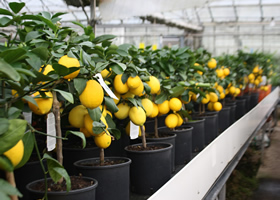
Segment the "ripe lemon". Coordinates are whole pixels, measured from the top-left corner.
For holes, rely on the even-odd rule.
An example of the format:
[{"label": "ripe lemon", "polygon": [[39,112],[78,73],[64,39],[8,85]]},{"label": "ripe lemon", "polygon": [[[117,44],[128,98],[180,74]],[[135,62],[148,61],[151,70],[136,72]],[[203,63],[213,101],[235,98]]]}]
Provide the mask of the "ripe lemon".
[{"label": "ripe lemon", "polygon": [[18,143],[7,151],[2,154],[4,155],[10,160],[14,167],[18,165],[22,159],[24,154],[24,145],[22,140],[19,140]]},{"label": "ripe lemon", "polygon": [[239,95],[241,91],[240,88],[236,88],[235,95],[235,96]]},{"label": "ripe lemon", "polygon": [[[39,92],[37,92],[32,95],[38,106],[30,102],[28,102],[28,105],[32,112],[38,115],[44,115],[48,113],[51,110],[53,102],[53,96],[51,92],[45,92],[45,95],[49,98],[42,98]],[[35,97],[38,96],[39,94],[39,97]]]},{"label": "ripe lemon", "polygon": [[111,143],[111,136],[106,133],[103,134],[95,137],[94,138],[95,144],[100,148],[105,149],[109,147]]},{"label": "ripe lemon", "polygon": [[258,86],[260,82],[257,78],[254,82],[255,85]]},{"label": "ripe lemon", "polygon": [[[125,131],[128,136],[130,136],[130,122],[128,122],[126,126]],[[142,134],[141,133],[141,129],[139,125],[139,132],[138,136],[140,137]],[[144,129],[145,131],[145,127],[144,125]]]},{"label": "ripe lemon", "polygon": [[259,69],[259,73],[258,71],[259,75],[262,75],[263,71],[263,69]]},{"label": "ripe lemon", "polygon": [[208,64],[208,68],[213,69],[217,66],[217,61],[213,58],[212,58],[208,61],[207,66]]},{"label": "ripe lemon", "polygon": [[175,97],[174,97],[170,99],[169,104],[170,109],[174,111],[179,111],[182,107],[182,102],[180,101],[181,100]]},{"label": "ripe lemon", "polygon": [[80,132],[82,132],[86,138],[88,138],[92,136],[90,132],[88,131],[87,130],[85,127],[81,127],[83,128],[80,128]]},{"label": "ripe lemon", "polygon": [[221,69],[217,69],[216,72],[217,77],[221,78],[222,77],[224,76],[223,70]]},{"label": "ripe lemon", "polygon": [[259,67],[257,66],[255,66],[252,72],[254,73],[258,73],[259,71]]},{"label": "ripe lemon", "polygon": [[120,94],[115,91],[114,92],[115,95],[118,99],[113,98],[114,101],[116,105],[119,103],[121,96]]},{"label": "ripe lemon", "polygon": [[169,114],[165,119],[165,125],[169,128],[174,128],[176,127],[178,123],[178,119],[177,115],[172,113],[173,114]]},{"label": "ripe lemon", "polygon": [[127,80],[127,84],[129,88],[134,89],[135,89],[140,86],[141,82],[142,82],[139,76],[132,77],[130,76]]},{"label": "ripe lemon", "polygon": [[[94,133],[92,129],[93,127],[93,121],[90,116],[91,115],[87,114],[84,117],[84,126],[89,133],[93,136],[97,136],[105,133],[105,131],[99,134]],[[108,126],[108,125],[105,118],[101,115],[101,118],[100,118],[103,123],[105,124],[107,130]]]},{"label": "ripe lemon", "polygon": [[88,112],[85,106],[81,105],[77,105],[79,106],[75,106],[69,113],[68,120],[71,125],[76,128],[80,128],[84,127],[84,117]]},{"label": "ripe lemon", "polygon": [[119,110],[118,111],[114,113],[115,117],[121,120],[122,120],[128,117],[130,108],[128,104],[126,103],[121,103],[117,106]]},{"label": "ripe lemon", "polygon": [[213,111],[215,109],[213,107],[214,103],[213,102],[209,102],[207,106],[207,108],[209,111]]},{"label": "ripe lemon", "polygon": [[148,117],[152,118],[156,118],[154,117],[158,116],[159,112],[158,105],[153,102],[152,101],[153,105],[153,109],[152,114]]},{"label": "ripe lemon", "polygon": [[138,107],[134,106],[135,107],[130,108],[129,113],[129,117],[132,122],[136,125],[141,126],[146,122],[146,114],[143,108],[142,107]]},{"label": "ripe lemon", "polygon": [[215,102],[213,105],[213,109],[216,111],[220,111],[222,108],[222,104],[219,102]]},{"label": "ripe lemon", "polygon": [[203,72],[201,71],[197,71],[198,74],[203,75]]},{"label": "ripe lemon", "polygon": [[216,93],[212,92],[209,93],[210,99],[210,101],[213,102],[213,103],[218,101],[218,97]]},{"label": "ripe lemon", "polygon": [[135,95],[129,91],[128,92],[120,96],[124,99],[131,98],[134,98]]},{"label": "ripe lemon", "polygon": [[210,99],[210,95],[208,94],[206,94],[206,98],[205,96],[201,101],[202,104],[207,104],[208,103]]},{"label": "ripe lemon", "polygon": [[103,79],[108,77],[111,73],[111,72],[106,69],[104,69],[100,72]]},{"label": "ripe lemon", "polygon": [[[106,109],[107,114],[108,114],[112,117],[110,118],[113,118],[113,116],[111,112],[107,110]],[[107,116],[108,115],[106,115],[106,116]]]},{"label": "ripe lemon", "polygon": [[255,75],[251,73],[251,74],[248,75],[249,82],[251,80],[253,80],[255,79]]},{"label": "ripe lemon", "polygon": [[176,113],[176,114],[178,118],[178,120],[177,127],[181,126],[183,123],[184,122],[183,119],[180,114]]},{"label": "ripe lemon", "polygon": [[218,85],[216,89],[220,92],[218,93],[223,93],[224,92],[224,88],[220,85]]},{"label": "ripe lemon", "polygon": [[224,75],[227,76],[231,73],[230,72],[229,68],[224,68],[223,71]]},{"label": "ripe lemon", "polygon": [[237,89],[233,86],[232,85],[229,89],[229,93],[232,95],[234,95],[236,90]]},{"label": "ripe lemon", "polygon": [[149,93],[153,94],[157,94],[160,90],[160,84],[159,80],[155,77],[154,76],[150,76],[150,80],[146,82],[151,88],[151,92]]},{"label": "ripe lemon", "polygon": [[121,79],[122,79],[122,74],[119,74],[115,76],[114,81],[114,87],[116,91],[120,94],[124,94],[124,93],[128,92],[129,88],[126,81],[126,83],[123,83]]},{"label": "ripe lemon", "polygon": [[220,93],[220,99],[224,99],[225,97],[225,93]]},{"label": "ripe lemon", "polygon": [[143,94],[144,88],[144,83],[143,85],[142,80],[140,84],[137,88],[133,89],[129,89],[129,91],[133,94],[137,96],[141,96],[139,95]]},{"label": "ripe lemon", "polygon": [[166,114],[170,111],[169,102],[170,101],[166,100],[162,103],[160,104],[158,104],[158,109],[160,114]]},{"label": "ripe lemon", "polygon": [[[59,64],[64,66],[68,68],[75,67],[80,67],[80,63],[79,63],[78,59],[69,57],[66,55],[65,55],[61,57],[58,62]],[[70,74],[67,75],[62,78],[66,79],[71,79],[76,78],[80,71],[80,69],[76,71],[75,71]]]},{"label": "ripe lemon", "polygon": [[145,98],[141,100],[142,105],[144,108],[146,112],[146,116],[148,117],[152,114],[153,110],[153,103],[150,99],[146,98]]},{"label": "ripe lemon", "polygon": [[79,97],[81,104],[85,106],[87,108],[93,109],[99,106],[100,106],[103,101],[104,97],[104,93],[103,89],[99,83],[97,81],[93,80],[89,80],[88,82],[87,80],[86,86],[84,90]]},{"label": "ripe lemon", "polygon": [[197,95],[191,91],[190,90],[189,95],[191,95],[191,100],[195,102],[196,102],[197,98]]},{"label": "ripe lemon", "polygon": [[100,105],[99,107],[102,112],[102,116],[105,117],[106,117],[107,113],[107,111],[106,106],[104,106]]},{"label": "ripe lemon", "polygon": [[43,72],[41,71],[44,70],[43,73],[45,75],[46,75],[51,71],[53,71],[53,69],[52,65],[49,64],[45,66],[44,65],[40,67],[42,68],[39,69],[39,72]]}]

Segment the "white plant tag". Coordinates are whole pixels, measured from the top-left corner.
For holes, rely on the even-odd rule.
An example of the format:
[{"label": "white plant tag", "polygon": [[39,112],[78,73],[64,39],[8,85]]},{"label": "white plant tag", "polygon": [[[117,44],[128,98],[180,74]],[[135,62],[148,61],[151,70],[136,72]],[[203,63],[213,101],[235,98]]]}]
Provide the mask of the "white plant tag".
[{"label": "white plant tag", "polygon": [[[47,134],[49,135],[56,136],[55,119],[54,113],[50,112],[47,117]],[[55,149],[56,145],[56,139],[55,137],[47,136],[47,151],[51,151]]]},{"label": "white plant tag", "polygon": [[139,135],[139,126],[135,125],[131,120],[130,123],[130,139],[137,139]]},{"label": "white plant tag", "polygon": [[97,78],[97,79],[100,84],[108,94],[111,98],[118,100],[118,98],[116,96],[107,85],[104,81],[102,75],[99,73],[97,74],[93,77]]},{"label": "white plant tag", "polygon": [[200,95],[200,93],[197,93],[196,97],[197,99]]},{"label": "white plant tag", "polygon": [[32,124],[32,112],[23,112],[24,119],[30,124]]}]

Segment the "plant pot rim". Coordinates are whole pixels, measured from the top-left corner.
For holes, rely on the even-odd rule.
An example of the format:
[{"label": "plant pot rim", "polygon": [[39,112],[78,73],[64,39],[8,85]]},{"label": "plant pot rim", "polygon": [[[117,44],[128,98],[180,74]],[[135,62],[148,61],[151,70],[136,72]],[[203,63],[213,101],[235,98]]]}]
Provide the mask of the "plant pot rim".
[{"label": "plant pot rim", "polygon": [[98,169],[102,170],[106,169],[117,168],[122,167],[122,166],[130,164],[132,162],[130,158],[124,157],[106,157],[103,159],[112,160],[124,160],[125,162],[112,165],[96,166],[85,166],[80,164],[84,162],[100,160],[99,156],[94,158],[90,158],[79,160],[73,163],[74,166],[78,168],[89,169],[94,169],[98,170]]},{"label": "plant pot rim", "polygon": [[146,142],[147,146],[150,145],[154,145],[158,146],[165,145],[165,147],[160,149],[152,150],[137,151],[133,150],[128,150],[127,148],[130,146],[138,146],[143,144],[141,143],[139,143],[127,146],[124,148],[126,152],[131,152],[139,154],[155,153],[157,153],[162,151],[166,151],[172,148],[174,146],[170,143],[164,142]]},{"label": "plant pot rim", "polygon": [[190,124],[195,123],[201,122],[205,121],[205,119],[200,117],[199,118],[194,120],[188,121],[183,123],[182,126],[184,125],[188,125],[190,122]]},{"label": "plant pot rim", "polygon": [[[77,194],[92,190],[98,186],[98,181],[96,179],[89,177],[82,176],[82,178],[86,180],[93,181],[94,184],[90,186],[88,186],[84,188],[73,190],[68,191],[70,192],[64,191],[48,191],[47,193],[50,195],[64,196],[66,195],[75,194],[73,193]],[[32,189],[30,186],[36,183],[41,182],[46,180],[44,179],[40,179],[33,181],[27,184],[26,187],[27,190],[32,192],[36,194],[40,194],[44,195],[45,193],[45,191],[40,191]],[[47,178],[47,180],[50,180],[52,178]]]}]

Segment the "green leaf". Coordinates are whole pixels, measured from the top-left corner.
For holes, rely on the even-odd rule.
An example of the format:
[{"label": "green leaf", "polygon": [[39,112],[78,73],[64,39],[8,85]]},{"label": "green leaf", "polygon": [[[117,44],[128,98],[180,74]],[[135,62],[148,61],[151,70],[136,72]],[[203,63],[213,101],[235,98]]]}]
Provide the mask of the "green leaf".
[{"label": "green leaf", "polygon": [[52,171],[58,174],[64,178],[66,182],[66,188],[67,192],[69,192],[71,188],[71,181],[69,176],[66,170],[62,167],[56,167],[52,168]]},{"label": "green leaf", "polygon": [[122,63],[117,62],[115,63],[121,67],[123,71],[125,71],[127,67],[126,65]]},{"label": "green leaf", "polygon": [[121,137],[121,131],[119,129],[113,128],[108,128],[108,130],[118,141]]},{"label": "green leaf", "polygon": [[22,195],[18,190],[18,189],[13,186],[8,182],[2,179],[0,179],[0,199],[3,200],[11,200],[10,195],[15,195],[21,197],[22,197]]},{"label": "green leaf", "polygon": [[15,145],[16,145],[19,140],[22,139],[23,136],[26,129],[27,121],[20,119],[13,119],[9,120],[9,127],[7,131],[3,134],[1,135],[0,144],[1,148],[0,149],[0,155]]},{"label": "green leaf", "polygon": [[18,118],[21,114],[22,110],[19,109],[15,107],[10,107],[8,110],[8,118],[10,119],[14,119]]},{"label": "green leaf", "polygon": [[86,27],[84,25],[76,21],[72,21],[72,23],[79,26],[84,29]]},{"label": "green leaf", "polygon": [[15,68],[16,71],[22,74],[24,74],[28,76],[30,76],[34,78],[36,78],[36,76],[32,71],[22,68]]},{"label": "green leaf", "polygon": [[11,21],[11,19],[7,17],[4,17],[0,18],[0,27],[4,27],[8,26]]},{"label": "green leaf", "polygon": [[99,36],[92,40],[93,43],[97,44],[102,42],[106,40],[111,40],[117,37],[114,35],[102,35],[100,36]]},{"label": "green leaf", "polygon": [[155,102],[156,104],[160,104],[164,102],[164,101],[168,99],[168,94],[167,94],[164,92],[160,93],[160,94],[156,96]]},{"label": "green leaf", "polygon": [[56,89],[52,89],[57,92],[58,92],[68,101],[73,104],[74,103],[74,99],[72,94],[71,93]]},{"label": "green leaf", "polygon": [[43,11],[41,13],[43,17],[50,20],[51,18],[51,14],[49,12]]},{"label": "green leaf", "polygon": [[13,14],[9,11],[5,9],[0,8],[0,15],[6,15],[13,16]]},{"label": "green leaf", "polygon": [[90,116],[93,121],[100,121],[100,120],[102,113],[100,108],[98,107],[94,109],[88,109],[90,108],[87,109]]},{"label": "green leaf", "polygon": [[8,171],[8,172],[12,172],[14,169],[14,167],[11,161],[4,155],[0,155],[0,162],[1,170]]},{"label": "green leaf", "polygon": [[177,86],[173,88],[169,91],[170,93],[173,97],[177,97],[182,94],[185,90],[186,89],[182,86]]},{"label": "green leaf", "polygon": [[21,167],[27,163],[33,151],[35,141],[34,140],[33,133],[30,131],[29,131],[25,133],[22,139],[23,140],[24,148],[24,153],[23,157],[21,161],[16,167],[16,168],[20,168]]},{"label": "green leaf", "polygon": [[9,2],[9,6],[14,13],[16,14],[21,11],[21,10],[25,5],[25,3],[11,2],[10,4]]},{"label": "green leaf", "polygon": [[116,128],[116,125],[114,121],[110,115],[108,113],[105,118],[108,125],[108,127],[112,128]]},{"label": "green leaf", "polygon": [[57,63],[56,63],[52,65],[54,70],[55,70],[56,73],[60,76],[65,76],[72,73],[72,72],[76,71],[80,69],[80,67],[72,67],[68,68],[64,66]]},{"label": "green leaf", "polygon": [[122,74],[124,72],[123,68],[119,66],[120,65],[113,63],[115,64],[110,65],[111,68],[114,73],[118,74]]},{"label": "green leaf", "polygon": [[110,111],[114,113],[118,111],[119,110],[113,99],[109,97],[104,97],[105,101],[105,104]]},{"label": "green leaf", "polygon": [[128,52],[122,49],[117,49],[116,52],[120,55],[124,57],[125,57],[129,56]]},{"label": "green leaf", "polygon": [[42,64],[41,65],[41,61],[40,58],[36,55],[32,53],[29,53],[27,56],[30,58],[26,59],[27,63],[34,69],[37,71],[39,71],[40,68]]},{"label": "green leaf", "polygon": [[25,49],[21,48],[18,48],[14,49],[9,49],[0,53],[0,57],[2,57],[7,63],[11,64],[17,61],[22,58],[22,56],[26,54],[27,51]]},{"label": "green leaf", "polygon": [[65,138],[66,137],[70,134],[72,134],[76,136],[77,136],[82,139],[83,148],[85,148],[86,144],[86,140],[85,136],[82,132],[76,131],[67,131],[66,134]]},{"label": "green leaf", "polygon": [[104,123],[102,122],[93,121],[92,126],[93,124],[93,128],[92,129],[95,134],[99,134],[103,132],[104,132],[104,131],[106,127]]},{"label": "green leaf", "polygon": [[0,118],[0,139],[2,134],[3,134],[8,130],[9,126],[9,120],[5,118]]},{"label": "green leaf", "polygon": [[33,79],[32,82],[34,83],[38,83],[44,81],[52,81],[53,79],[53,78],[47,75],[45,75],[42,73],[37,71],[33,71],[36,76],[37,77]]},{"label": "green leaf", "polygon": [[75,78],[74,81],[74,86],[79,95],[81,95],[81,94],[84,90],[86,86],[87,82],[87,79],[79,78]]},{"label": "green leaf", "polygon": [[55,32],[57,31],[57,27],[51,20],[47,19],[40,15],[37,15],[38,18],[42,21],[50,28]]},{"label": "green leaf", "polygon": [[131,97],[127,98],[127,100],[133,104],[134,106],[138,107],[137,100],[133,98],[129,98]]},{"label": "green leaf", "polygon": [[25,38],[25,42],[28,42],[36,38],[38,38],[44,34],[37,32],[39,31],[31,31],[28,33],[27,34]]},{"label": "green leaf", "polygon": [[35,101],[33,97],[29,96],[25,96],[21,99],[27,100],[26,101],[30,102],[35,105],[38,106],[37,102]]},{"label": "green leaf", "polygon": [[38,47],[34,49],[32,49],[32,52],[42,59],[43,60],[47,60],[49,56],[49,52],[47,48],[43,47]]}]

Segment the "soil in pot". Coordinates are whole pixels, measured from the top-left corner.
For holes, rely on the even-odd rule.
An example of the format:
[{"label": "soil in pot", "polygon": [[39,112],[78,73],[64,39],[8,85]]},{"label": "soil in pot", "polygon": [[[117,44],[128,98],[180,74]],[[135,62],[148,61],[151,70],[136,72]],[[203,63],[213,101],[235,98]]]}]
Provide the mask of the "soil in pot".
[{"label": "soil in pot", "polygon": [[134,193],[144,195],[151,195],[156,191],[171,178],[171,154],[172,144],[168,143],[156,143],[147,143],[148,150],[142,148],[142,144],[138,144],[127,146],[125,149],[127,152],[128,157],[132,160],[130,173],[131,191]]},{"label": "soil in pot", "polygon": [[[48,185],[48,199],[51,200],[75,200],[79,199],[88,200],[95,200],[95,191],[98,184],[98,182],[94,179],[86,177],[74,176],[70,176],[71,182],[71,189],[68,193],[66,190],[66,184],[64,180],[61,184],[58,184],[54,183],[51,179],[47,179]],[[26,186],[29,193],[29,196],[30,200],[35,200],[40,199],[44,196],[45,190],[45,180],[43,179],[39,179],[41,180],[34,181],[30,183]]]},{"label": "soil in pot", "polygon": [[82,176],[92,177],[98,181],[98,186],[96,190],[96,199],[101,200],[113,199],[116,200],[129,200],[129,176],[131,160],[125,157],[105,157],[104,165],[100,165],[100,158],[92,158],[88,159],[80,160],[74,163],[77,173],[84,175]]}]

